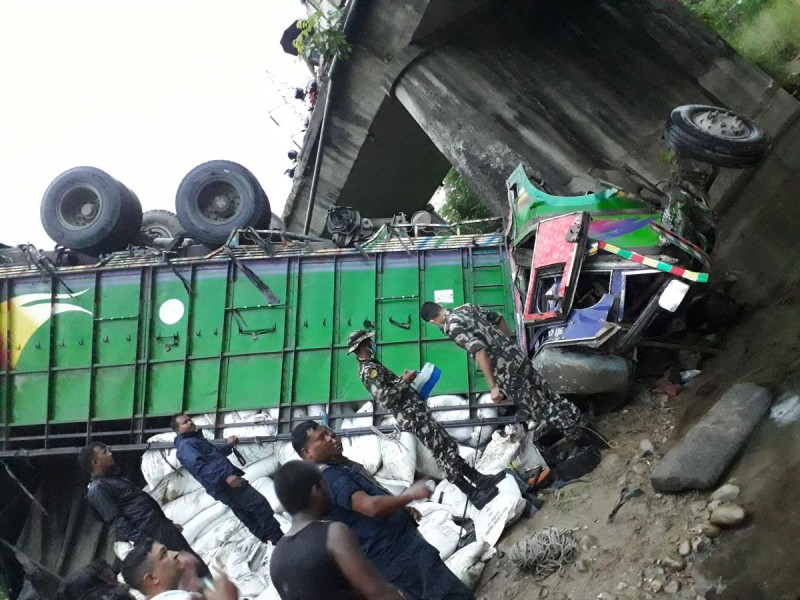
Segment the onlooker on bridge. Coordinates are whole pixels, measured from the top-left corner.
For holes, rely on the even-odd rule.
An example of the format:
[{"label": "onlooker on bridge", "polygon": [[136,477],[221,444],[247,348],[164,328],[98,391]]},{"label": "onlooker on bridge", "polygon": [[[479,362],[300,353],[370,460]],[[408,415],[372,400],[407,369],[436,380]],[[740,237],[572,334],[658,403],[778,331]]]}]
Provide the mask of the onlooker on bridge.
[{"label": "onlooker on bridge", "polygon": [[301,461],[291,461],[283,466],[274,476],[275,490],[280,502],[292,516],[292,527],[278,544],[270,559],[270,571],[272,582],[283,600],[304,600],[308,598],[335,600],[363,598],[374,600],[402,600],[402,596],[382,579],[363,554],[352,531],[344,523],[319,520],[332,509],[333,502],[330,490],[317,466]]},{"label": "onlooker on bridge", "polygon": [[344,458],[341,443],[334,432],[312,421],[306,421],[293,428],[292,444],[297,453],[306,461],[319,465],[325,480],[330,487],[334,508],[326,515],[327,519],[346,523],[355,534],[363,552],[386,580],[398,588],[406,599],[433,600],[460,600],[475,599],[473,595],[442,561],[437,550],[416,531],[417,512],[406,507],[411,501],[430,498],[432,491],[424,482],[417,482],[397,497],[384,489],[365,471],[364,466]]},{"label": "onlooker on bridge", "polygon": [[205,439],[190,416],[180,413],[172,417],[171,426],[177,435],[174,441],[179,461],[213,498],[229,506],[240,521],[261,541],[276,544],[283,535],[272,508],[265,497],[254,488],[250,484],[243,476],[244,472],[232,464],[226,457],[233,452],[233,448],[238,441],[236,436],[228,437],[226,446],[219,449]]},{"label": "onlooker on bridge", "polygon": [[89,504],[100,519],[112,526],[120,540],[140,543],[146,539],[155,539],[171,550],[192,552],[198,559],[199,573],[203,576],[208,573],[208,568],[182,535],[180,526],[167,518],[156,501],[127,479],[118,475],[113,455],[106,444],[99,442],[93,442],[81,449],[78,460],[81,467],[92,475],[92,479],[85,494]]}]

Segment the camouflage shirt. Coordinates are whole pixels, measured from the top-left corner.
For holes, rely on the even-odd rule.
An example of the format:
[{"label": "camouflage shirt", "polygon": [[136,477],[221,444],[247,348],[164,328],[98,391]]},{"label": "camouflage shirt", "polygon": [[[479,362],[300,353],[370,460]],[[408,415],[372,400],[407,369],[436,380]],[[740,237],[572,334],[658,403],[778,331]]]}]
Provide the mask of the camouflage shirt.
[{"label": "camouflage shirt", "polygon": [[[473,356],[481,350],[485,350],[490,358],[493,372],[496,378],[501,377],[505,371],[512,369],[520,369],[525,364],[529,364],[522,351],[515,343],[498,328],[502,315],[496,312],[487,310],[471,304],[465,304],[448,311],[442,331],[457,344]],[[502,387],[501,381],[497,381],[498,386]]]},{"label": "camouflage shirt", "polygon": [[485,310],[469,303],[448,311],[443,327],[444,333],[473,356],[484,349],[489,357],[496,385],[518,408],[522,417],[546,422],[575,440],[580,434],[581,415],[577,407],[551,389],[547,382],[537,372],[520,347],[497,327],[502,317],[498,313]]},{"label": "camouflage shirt", "polygon": [[391,412],[395,413],[402,409],[408,395],[413,394],[418,402],[422,403],[412,386],[396,375],[374,358],[368,359],[359,359],[359,377],[367,390],[380,407]]}]

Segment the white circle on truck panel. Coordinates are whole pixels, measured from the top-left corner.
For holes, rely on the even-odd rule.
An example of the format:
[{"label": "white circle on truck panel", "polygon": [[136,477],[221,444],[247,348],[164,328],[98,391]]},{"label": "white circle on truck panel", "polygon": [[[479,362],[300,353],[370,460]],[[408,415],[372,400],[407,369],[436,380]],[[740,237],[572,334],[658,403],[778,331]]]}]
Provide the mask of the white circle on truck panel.
[{"label": "white circle on truck panel", "polygon": [[177,299],[170,299],[163,302],[159,310],[159,317],[162,322],[168,325],[174,324],[181,320],[185,310],[182,302]]}]

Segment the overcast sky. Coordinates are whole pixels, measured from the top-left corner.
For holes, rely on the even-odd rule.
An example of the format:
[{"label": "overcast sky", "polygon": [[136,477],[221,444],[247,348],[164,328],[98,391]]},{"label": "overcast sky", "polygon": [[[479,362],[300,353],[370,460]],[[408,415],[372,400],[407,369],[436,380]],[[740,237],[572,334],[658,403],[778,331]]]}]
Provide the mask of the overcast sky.
[{"label": "overcast sky", "polygon": [[[0,0],[0,185],[3,216],[0,220],[0,242],[12,245],[28,241],[46,249],[54,247],[40,224],[39,209],[42,196],[51,180],[68,168],[87,164],[103,169],[136,192],[145,210],[155,208],[174,210],[175,192],[182,177],[197,164],[212,159],[229,159],[243,164],[257,176],[268,195],[274,212],[280,214],[292,182],[283,172],[290,164],[285,152],[292,148],[290,137],[299,133],[302,122],[293,109],[306,111],[298,100],[282,107],[278,88],[288,96],[310,76],[302,63],[283,52],[278,43],[282,31],[305,11],[299,0],[141,0],[134,2],[99,0]],[[277,89],[266,74],[267,69],[278,79]],[[281,127],[269,120],[270,110],[274,115]]]}]

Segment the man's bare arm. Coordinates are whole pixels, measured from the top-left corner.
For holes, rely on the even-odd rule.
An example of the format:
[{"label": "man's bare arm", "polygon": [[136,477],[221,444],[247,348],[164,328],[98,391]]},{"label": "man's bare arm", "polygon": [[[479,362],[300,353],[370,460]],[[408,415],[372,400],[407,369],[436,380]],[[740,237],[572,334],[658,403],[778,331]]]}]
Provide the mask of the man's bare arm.
[{"label": "man's bare arm", "polygon": [[344,576],[361,595],[368,600],[402,600],[402,596],[398,592],[382,579],[365,557],[357,543],[356,538],[346,525],[335,521],[329,527],[326,545],[328,552],[332,555]]},{"label": "man's bare arm", "polygon": [[413,484],[403,493],[397,496],[371,496],[362,491],[355,492],[351,497],[351,503],[352,509],[369,517],[387,518],[403,509],[405,506],[414,500],[423,500],[429,498],[432,492],[423,482],[418,482]]}]

